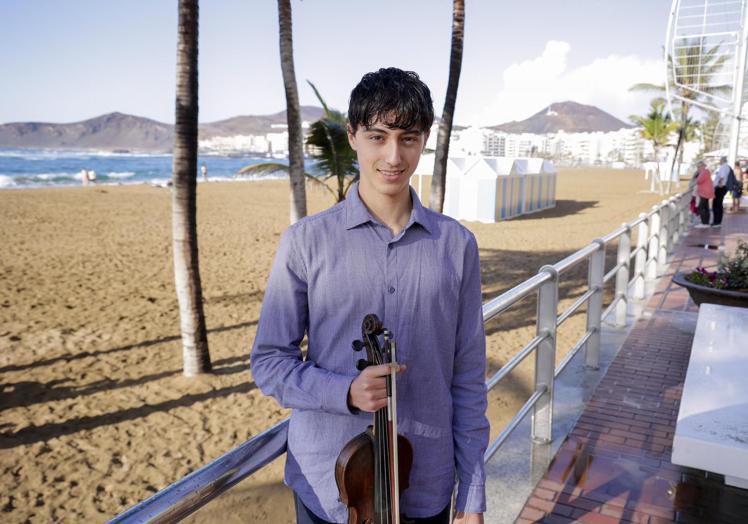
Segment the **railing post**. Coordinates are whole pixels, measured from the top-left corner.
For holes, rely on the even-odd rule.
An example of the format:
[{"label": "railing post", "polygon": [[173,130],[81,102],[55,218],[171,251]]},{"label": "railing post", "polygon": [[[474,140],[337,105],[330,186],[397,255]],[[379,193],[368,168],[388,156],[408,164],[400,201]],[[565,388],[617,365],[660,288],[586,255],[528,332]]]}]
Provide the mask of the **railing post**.
[{"label": "railing post", "polygon": [[625,231],[619,238],[617,257],[617,264],[619,268],[616,274],[616,284],[615,299],[618,300],[615,311],[615,325],[619,327],[625,326],[626,322],[628,307],[628,289],[631,245],[631,228],[628,224],[624,224]]},{"label": "railing post", "polygon": [[649,218],[649,237],[647,255],[647,262],[645,274],[645,281],[650,283],[657,279],[657,269],[658,264],[657,259],[659,255],[660,212],[657,206],[654,206],[652,215]]},{"label": "railing post", "polygon": [[690,191],[683,195],[681,204],[681,212],[682,216],[681,225],[681,237],[685,237],[687,234],[691,223],[690,200],[691,195]]},{"label": "railing post", "polygon": [[660,222],[659,245],[659,250],[657,258],[657,276],[661,275],[665,272],[669,249],[669,241],[670,237],[669,230],[669,208],[667,200],[663,200],[660,205]]},{"label": "railing post", "polygon": [[532,419],[532,440],[539,443],[551,443],[552,435],[553,403],[553,391],[555,368],[556,338],[556,330],[558,295],[558,273],[553,266],[547,265],[542,267],[539,271],[549,273],[552,278],[540,286],[537,297],[537,308],[536,335],[546,337],[538,346],[536,350],[535,375],[535,391],[546,389],[544,393],[534,405]]},{"label": "railing post", "polygon": [[690,193],[686,191],[681,198],[681,215],[680,228],[681,238],[686,236],[687,234],[690,223]]},{"label": "railing post", "polygon": [[682,204],[681,209],[682,218],[681,223],[681,236],[686,236],[691,223],[692,222],[690,208],[690,198],[691,194],[689,185],[689,192],[684,193],[681,204]]},{"label": "railing post", "polygon": [[635,261],[634,297],[637,299],[643,299],[645,296],[645,270],[647,258],[647,251],[646,247],[648,243],[648,222],[646,218],[646,214],[642,213],[638,216],[642,219],[638,226],[637,243],[637,250]]},{"label": "railing post", "polygon": [[680,229],[679,225],[680,215],[678,207],[679,199],[672,197],[669,201],[669,210],[670,222],[669,229],[670,237],[668,245],[668,252],[671,253],[674,249],[680,238]]},{"label": "railing post", "polygon": [[588,301],[587,316],[587,331],[590,335],[585,345],[585,366],[592,369],[599,369],[600,332],[603,297],[603,283],[605,264],[605,244],[603,240],[599,239],[595,239],[592,243],[597,244],[598,248],[595,252],[591,254],[588,267],[588,289],[594,290]]}]

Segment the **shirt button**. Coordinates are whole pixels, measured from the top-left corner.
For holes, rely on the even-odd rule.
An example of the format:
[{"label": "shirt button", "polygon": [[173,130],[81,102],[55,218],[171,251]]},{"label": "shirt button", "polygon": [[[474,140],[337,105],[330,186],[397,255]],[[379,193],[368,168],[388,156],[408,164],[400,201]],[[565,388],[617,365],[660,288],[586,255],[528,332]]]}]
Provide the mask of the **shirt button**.
[{"label": "shirt button", "polygon": [[394,294],[395,292],[395,288],[391,286],[388,288],[388,292],[391,294]]}]

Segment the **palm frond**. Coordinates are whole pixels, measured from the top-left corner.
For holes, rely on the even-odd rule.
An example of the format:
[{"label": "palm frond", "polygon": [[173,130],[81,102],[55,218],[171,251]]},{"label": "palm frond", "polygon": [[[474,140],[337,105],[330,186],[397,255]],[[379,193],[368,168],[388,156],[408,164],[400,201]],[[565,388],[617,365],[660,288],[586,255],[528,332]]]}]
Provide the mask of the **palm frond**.
[{"label": "palm frond", "polygon": [[307,82],[311,87],[314,91],[315,95],[321,104],[325,113],[325,114],[329,119],[330,113],[330,111],[326,103],[319,92],[315,85],[309,80],[307,80]]},{"label": "palm frond", "polygon": [[323,188],[331,193],[334,198],[336,195],[335,191],[331,188],[322,180],[318,177],[316,177],[308,173],[305,173],[306,180],[311,183],[317,187]]},{"label": "palm frond", "polygon": [[276,172],[289,172],[289,166],[285,164],[269,162],[265,163],[255,164],[243,167],[234,175],[236,176],[250,174],[264,174]]},{"label": "palm frond", "polygon": [[651,91],[664,92],[666,88],[662,85],[658,85],[650,83],[639,83],[632,85],[629,89],[630,92],[645,91]]}]

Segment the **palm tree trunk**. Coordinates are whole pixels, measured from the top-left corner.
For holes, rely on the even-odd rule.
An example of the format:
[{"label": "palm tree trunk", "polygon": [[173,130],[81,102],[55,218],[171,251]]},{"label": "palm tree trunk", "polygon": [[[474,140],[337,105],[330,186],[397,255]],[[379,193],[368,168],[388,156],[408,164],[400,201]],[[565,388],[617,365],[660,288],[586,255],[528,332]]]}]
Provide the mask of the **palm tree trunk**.
[{"label": "palm tree trunk", "polygon": [[290,0],[278,0],[279,34],[281,65],[286,97],[289,159],[289,176],[291,193],[290,216],[290,222],[294,223],[307,215],[306,204],[303,148],[303,141],[298,93],[294,67],[293,50],[292,13]]},{"label": "palm tree trunk", "polygon": [[430,202],[430,208],[442,213],[446,187],[446,173],[450,139],[461,68],[464,36],[464,0],[453,0],[453,15],[449,78],[442,117],[439,126],[435,156],[434,168],[431,185]]},{"label": "palm tree trunk", "polygon": [[179,18],[177,58],[175,133],[173,153],[173,180],[172,205],[173,248],[175,283],[180,313],[180,324],[183,348],[183,373],[188,377],[211,370],[202,300],[201,282],[199,268],[196,217],[197,157],[198,149],[198,0],[178,0]]},{"label": "palm tree trunk", "polygon": [[[681,104],[681,120],[679,128],[678,137],[674,152],[673,159],[667,183],[667,191],[669,194],[670,189],[672,174],[675,170],[676,163],[678,163],[679,154],[682,152],[683,142],[685,134],[688,114],[688,107],[687,103],[683,102]],[[677,176],[679,177],[680,166],[679,165]]]}]

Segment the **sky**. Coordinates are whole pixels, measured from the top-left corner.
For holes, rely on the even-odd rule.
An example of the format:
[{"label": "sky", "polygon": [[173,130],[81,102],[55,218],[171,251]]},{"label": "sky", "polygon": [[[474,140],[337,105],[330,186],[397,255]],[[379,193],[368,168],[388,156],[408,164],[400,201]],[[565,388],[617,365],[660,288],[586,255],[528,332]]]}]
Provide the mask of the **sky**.
[{"label": "sky", "polygon": [[[663,47],[671,0],[466,0],[465,40],[455,123],[465,125],[490,125],[527,118],[551,103],[568,100],[595,105],[621,119],[645,112],[651,95],[627,91],[637,82],[664,82]],[[177,27],[177,0],[128,0],[124,2],[93,0],[0,0],[0,121],[76,122],[116,110],[173,124]],[[319,105],[306,80],[313,81],[331,107],[345,111],[350,91],[365,72],[392,65],[417,72],[432,90],[436,114],[441,116],[448,77],[451,34],[452,1],[446,0],[292,0],[295,66],[301,105]],[[200,7],[199,70],[200,122],[209,122],[240,115],[274,113],[286,109],[278,47],[277,1],[271,0],[203,0]]]}]

